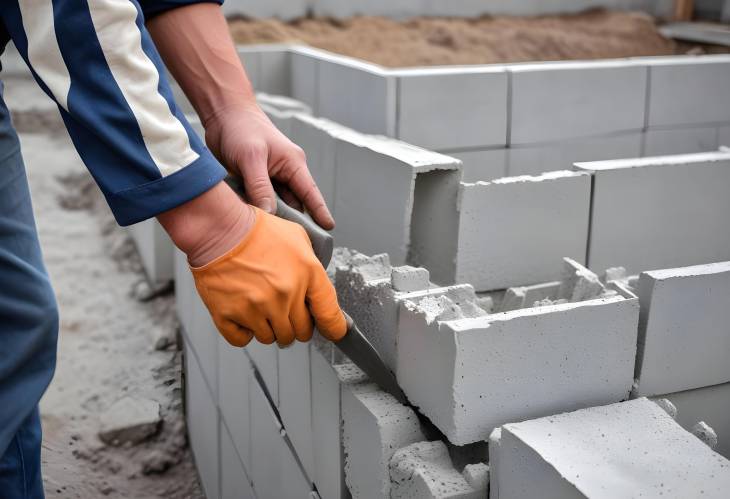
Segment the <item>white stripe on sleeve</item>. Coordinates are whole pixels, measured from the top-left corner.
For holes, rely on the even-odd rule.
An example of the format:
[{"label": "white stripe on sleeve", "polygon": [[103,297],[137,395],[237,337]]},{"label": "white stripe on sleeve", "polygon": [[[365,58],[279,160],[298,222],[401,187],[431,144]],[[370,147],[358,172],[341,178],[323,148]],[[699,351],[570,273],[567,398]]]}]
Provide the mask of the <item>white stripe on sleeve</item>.
[{"label": "white stripe on sleeve", "polygon": [[187,133],[183,125],[171,112],[167,102],[158,91],[159,75],[156,67],[143,50],[140,30],[135,23],[138,11],[130,0],[94,0],[88,2],[89,9],[99,42],[113,77],[137,120],[146,148],[163,177],[172,174],[196,160],[199,156],[191,147]]},{"label": "white stripe on sleeve", "polygon": [[52,0],[19,0],[19,4],[22,20],[28,43],[28,55],[29,63],[39,77],[46,85],[55,99],[62,108],[68,110],[67,102],[70,86],[70,78],[68,70],[62,57],[55,33]]}]

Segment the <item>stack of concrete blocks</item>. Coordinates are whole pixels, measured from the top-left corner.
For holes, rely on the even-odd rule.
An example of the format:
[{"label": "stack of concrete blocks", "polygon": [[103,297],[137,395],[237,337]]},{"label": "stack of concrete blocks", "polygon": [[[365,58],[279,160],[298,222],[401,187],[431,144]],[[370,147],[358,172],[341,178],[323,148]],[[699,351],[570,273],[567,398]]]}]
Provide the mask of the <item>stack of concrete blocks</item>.
[{"label": "stack of concrete blocks", "polygon": [[173,254],[174,246],[166,232],[155,218],[151,218],[128,227],[128,233],[134,242],[141,260],[145,274],[150,284],[157,285],[168,283],[173,279]]},{"label": "stack of concrete blocks", "polygon": [[496,0],[398,0],[394,1],[378,0],[275,0],[228,0],[223,5],[223,11],[227,16],[268,17],[275,17],[285,20],[290,20],[312,14],[331,17],[348,17],[358,15],[383,16],[399,19],[416,16],[448,16],[471,17],[487,14],[496,15],[534,15],[573,12],[599,7],[614,9],[642,10],[660,16],[667,16],[672,13],[672,0],[565,0],[546,2],[536,2],[532,0],[522,0],[507,2]]},{"label": "stack of concrete blocks", "polygon": [[175,258],[175,273],[177,309],[183,335],[185,356],[185,391],[187,420],[191,446],[206,497],[226,499],[259,498],[309,497],[313,490],[312,481],[305,471],[288,433],[284,429],[274,397],[278,395],[279,374],[277,349],[252,342],[246,349],[232,347],[218,333],[197,293],[184,255],[178,251]]},{"label": "stack of concrete blocks", "polygon": [[677,407],[679,423],[689,430],[700,421],[706,422],[716,430],[719,438],[718,452],[730,458],[730,363],[727,358],[730,350],[730,261],[711,264],[644,272],[639,277],[637,291],[641,306],[634,395],[668,398]]},{"label": "stack of concrete blocks", "polygon": [[[630,58],[604,61],[580,61],[401,69],[392,69],[306,47],[277,45],[240,47],[243,61],[252,60],[252,72],[269,73],[257,88],[274,93],[288,86],[291,96],[310,105],[314,113],[364,133],[383,134],[459,158],[463,161],[466,182],[564,169],[573,162],[650,155],[698,152],[715,149],[730,139],[730,104],[726,103],[724,83],[730,75],[730,56],[725,55]],[[256,59],[261,56],[280,61],[263,67]]]},{"label": "stack of concrete blocks", "polygon": [[569,498],[666,497],[682,498],[697,497],[725,498],[730,490],[730,461],[714,452],[698,438],[682,428],[658,405],[645,398],[601,407],[595,407],[518,423],[507,424],[495,430],[490,437],[490,499],[523,498],[565,499]]},{"label": "stack of concrete blocks", "polygon": [[727,194],[727,187],[730,183],[730,151],[582,163],[576,163],[576,169],[592,174],[591,216],[588,256],[588,266],[597,271],[621,265],[632,275],[642,271],[730,260],[730,236],[726,216],[730,211],[730,198]]},{"label": "stack of concrete blocks", "polygon": [[405,300],[401,303],[397,331],[397,379],[410,401],[440,429],[453,444],[461,445],[486,440],[491,430],[502,424],[579,408],[620,401],[628,398],[633,380],[638,318],[638,299],[625,288],[605,289],[595,275],[573,260],[565,259],[562,283],[545,293],[548,299],[522,304],[526,307],[489,314],[475,310],[475,302],[453,299],[447,294],[443,297]]}]

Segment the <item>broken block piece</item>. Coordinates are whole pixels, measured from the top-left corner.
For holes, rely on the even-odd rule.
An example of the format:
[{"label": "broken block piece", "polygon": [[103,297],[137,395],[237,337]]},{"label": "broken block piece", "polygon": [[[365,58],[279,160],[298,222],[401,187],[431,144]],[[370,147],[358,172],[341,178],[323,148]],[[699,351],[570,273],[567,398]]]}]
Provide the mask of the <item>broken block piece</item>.
[{"label": "broken block piece", "polygon": [[572,302],[582,301],[592,299],[601,295],[606,290],[596,274],[574,260],[566,257],[562,259],[564,262],[561,285],[558,291],[558,299],[565,299]]},{"label": "broken block piece", "polygon": [[716,448],[718,444],[718,437],[715,431],[708,425],[704,421],[700,421],[693,426],[691,432],[698,438],[712,449]]},{"label": "broken block piece", "polygon": [[345,465],[346,483],[354,499],[377,499],[389,497],[390,489],[389,463],[396,450],[412,443],[425,440],[417,417],[413,410],[401,404],[391,395],[379,390],[374,384],[367,384],[352,386],[342,392],[343,440],[346,458]]},{"label": "broken block piece", "polygon": [[118,446],[126,443],[135,444],[140,442],[157,433],[162,421],[160,414],[160,404],[154,400],[125,396],[114,403],[101,415],[100,420],[101,425],[99,433],[100,439],[108,444]]},{"label": "broken block piece", "polygon": [[[413,499],[417,498],[432,499],[442,498],[457,499],[476,499],[485,497],[487,489],[487,482],[481,478],[475,478],[474,483],[480,487],[476,489],[465,477],[454,468],[446,446],[443,442],[438,441],[432,442],[420,442],[406,446],[396,451],[390,461],[391,499]],[[479,471],[472,468],[469,474],[473,478],[472,471],[479,475]]]},{"label": "broken block piece", "polygon": [[[460,316],[430,300],[409,300],[402,302],[399,317],[397,380],[409,398],[456,446],[486,440],[492,429],[504,423],[590,406],[620,401],[628,397],[633,382],[638,316],[638,300],[634,295],[616,295],[592,300],[522,309],[488,315],[468,314]],[[462,313],[469,312],[469,307],[459,307]]]},{"label": "broken block piece", "polygon": [[666,497],[684,498],[695,497],[725,498],[730,487],[730,462],[710,449],[698,439],[678,425],[662,408],[645,398],[505,425],[490,438],[490,457],[492,464],[491,499],[531,498],[536,497],[543,499],[641,497],[655,498]]},{"label": "broken block piece", "polygon": [[[486,491],[489,484],[489,466],[484,463],[476,463],[472,464],[466,465],[462,473],[465,479],[473,489]],[[483,495],[479,496],[483,498]]]},{"label": "broken block piece", "polygon": [[429,277],[429,273],[427,269],[409,266],[393,267],[391,274],[391,285],[394,291],[401,292],[409,292],[422,290],[428,288],[430,284]]},{"label": "broken block piece", "polygon": [[640,275],[637,293],[641,304],[637,361],[638,395],[645,396],[665,394],[730,382],[730,332],[727,326],[730,321],[730,261],[710,264],[645,272]]}]

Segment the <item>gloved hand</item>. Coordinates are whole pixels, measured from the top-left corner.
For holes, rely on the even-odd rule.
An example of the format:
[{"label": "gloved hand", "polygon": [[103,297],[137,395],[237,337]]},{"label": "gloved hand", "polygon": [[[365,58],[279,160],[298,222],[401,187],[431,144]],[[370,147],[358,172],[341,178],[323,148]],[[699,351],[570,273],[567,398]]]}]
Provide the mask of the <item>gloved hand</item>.
[{"label": "gloved hand", "polygon": [[312,315],[321,334],[331,340],[339,340],[347,331],[346,321],[338,305],[335,291],[324,269],[316,257],[306,232],[298,225],[254,208],[255,221],[243,239],[231,250],[201,267],[191,267],[198,292],[209,310],[216,326],[228,342],[236,346],[244,346],[254,337],[262,343],[269,344],[275,341],[281,346],[288,345],[295,340],[306,341],[311,338],[313,329]]}]

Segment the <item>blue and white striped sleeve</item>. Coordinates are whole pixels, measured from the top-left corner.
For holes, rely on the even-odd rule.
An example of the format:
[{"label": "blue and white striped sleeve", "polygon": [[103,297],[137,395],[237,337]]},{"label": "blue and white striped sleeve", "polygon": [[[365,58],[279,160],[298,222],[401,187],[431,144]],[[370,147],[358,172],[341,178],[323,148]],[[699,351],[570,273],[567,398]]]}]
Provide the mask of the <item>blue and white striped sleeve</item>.
[{"label": "blue and white striped sleeve", "polygon": [[75,147],[101,189],[119,224],[129,225],[171,209],[203,193],[224,178],[225,170],[207,149],[176,106],[159,56],[144,26],[144,19],[139,3],[130,0],[7,0],[0,3],[3,21],[18,50],[29,66],[39,85],[57,104]]}]

